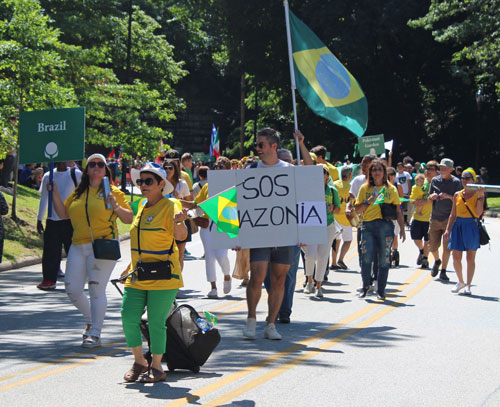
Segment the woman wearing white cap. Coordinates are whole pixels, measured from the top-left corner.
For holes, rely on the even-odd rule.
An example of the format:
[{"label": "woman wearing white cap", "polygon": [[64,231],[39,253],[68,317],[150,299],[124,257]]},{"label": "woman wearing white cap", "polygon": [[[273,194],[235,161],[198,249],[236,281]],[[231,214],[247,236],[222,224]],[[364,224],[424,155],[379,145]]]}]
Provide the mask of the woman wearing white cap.
[{"label": "woman wearing white cap", "polygon": [[[83,315],[86,321],[86,328],[83,334],[83,347],[90,348],[101,346],[100,337],[107,306],[106,287],[116,262],[115,260],[95,259],[92,243],[95,239],[118,239],[117,217],[124,223],[130,224],[133,219],[133,214],[124,194],[117,188],[111,185],[111,192],[105,202],[102,180],[106,175],[110,180],[111,172],[107,166],[105,157],[100,154],[93,154],[88,158],[86,167],[83,171],[80,185],[70,195],[63,204],[54,182],[53,200],[54,208],[61,219],[70,219],[73,227],[72,244],[67,258],[65,282],[66,292],[71,301]],[[88,280],[90,300],[84,292],[84,286]],[[111,204],[111,208],[107,209],[105,203]]]},{"label": "woman wearing white cap", "polygon": [[[162,368],[161,359],[166,350],[166,318],[179,288],[183,287],[183,283],[179,258],[179,251],[175,241],[184,239],[188,233],[184,222],[187,215],[185,210],[177,213],[175,203],[163,196],[173,191],[173,185],[167,180],[166,173],[160,165],[153,163],[147,163],[141,170],[132,169],[131,176],[132,180],[140,189],[147,202],[140,206],[130,231],[131,239],[131,263],[121,275],[130,274],[126,280],[122,306],[122,322],[127,344],[134,356],[134,364],[124,377],[126,382],[133,382],[140,378],[140,382],[154,382],[163,381],[166,376]],[[142,349],[142,339],[140,327],[141,319],[145,306],[147,308],[152,360],[150,367],[144,356]],[[145,274],[149,267],[155,272]]]}]

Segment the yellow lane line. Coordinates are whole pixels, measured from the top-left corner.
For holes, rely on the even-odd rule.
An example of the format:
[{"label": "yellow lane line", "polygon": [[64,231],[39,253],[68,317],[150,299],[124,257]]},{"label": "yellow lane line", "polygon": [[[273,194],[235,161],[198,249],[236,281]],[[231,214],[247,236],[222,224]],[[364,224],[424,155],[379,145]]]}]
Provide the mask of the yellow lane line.
[{"label": "yellow lane line", "polygon": [[81,361],[62,366],[56,369],[51,370],[13,383],[5,385],[0,387],[0,392],[6,391],[16,387],[31,383],[65,371],[96,361],[103,358],[108,357],[123,351],[128,348],[124,347],[119,347],[121,348],[113,349],[107,353],[90,358],[81,360]]},{"label": "yellow lane line", "polygon": [[[34,372],[50,366],[56,366],[76,358],[87,356],[92,350],[81,352],[58,359],[53,362],[44,362],[38,365],[6,376],[0,377],[0,382],[3,381],[10,380],[16,377]],[[36,380],[45,378],[53,374],[61,372],[101,358],[103,356],[99,356],[96,358],[92,358],[70,364],[65,366],[64,370],[56,369],[24,380],[0,387],[0,392],[5,391],[11,388],[32,382]],[[221,314],[226,315],[246,307],[246,301],[240,304],[243,300],[232,300],[237,304],[231,304],[230,311],[221,312]],[[123,342],[123,340],[115,341],[103,345],[103,348],[109,347]],[[227,308],[228,304],[223,304],[223,306],[214,308],[208,311],[212,312],[217,309]],[[299,287],[303,283],[304,279],[303,277],[296,282],[296,287]],[[355,250],[352,254],[348,256],[348,261],[355,257],[357,250]],[[265,300],[268,295],[263,295],[261,299]],[[355,245],[353,249],[357,249]],[[351,251],[352,247],[348,250]]]},{"label": "yellow lane line", "polygon": [[[375,314],[361,322],[356,326],[348,330],[342,334],[334,338],[328,340],[313,350],[307,352],[273,369],[261,376],[222,396],[202,405],[211,406],[220,406],[253,389],[263,384],[293,368],[295,366],[318,355],[323,350],[327,350],[363,329],[369,326],[393,310],[398,306],[387,306]],[[407,301],[432,281],[432,278],[429,274],[421,283],[402,298],[393,300],[395,303],[402,304]]]},{"label": "yellow lane line", "polygon": [[[342,328],[354,320],[366,314],[378,306],[383,305],[383,303],[373,303],[358,311],[339,322],[334,324],[320,332],[266,358],[252,365],[248,366],[237,372],[231,374],[213,383],[206,386],[187,396],[173,401],[163,407],[181,406],[191,401],[196,400],[244,377],[278,360],[287,356],[292,353],[297,351],[306,346],[310,343],[325,336],[330,333]],[[423,270],[417,270],[406,282],[401,285],[401,289],[395,291],[401,291],[406,287],[413,283],[423,272]]]}]

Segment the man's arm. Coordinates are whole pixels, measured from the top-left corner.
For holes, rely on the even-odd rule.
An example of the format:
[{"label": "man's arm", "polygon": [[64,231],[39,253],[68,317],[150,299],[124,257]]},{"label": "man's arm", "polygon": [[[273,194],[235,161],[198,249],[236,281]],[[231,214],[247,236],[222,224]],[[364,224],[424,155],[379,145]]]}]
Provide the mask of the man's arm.
[{"label": "man's arm", "polygon": [[297,143],[299,143],[300,153],[304,161],[304,165],[314,165],[314,162],[311,157],[307,148],[304,143],[304,137],[300,130],[296,130],[294,133],[294,137]]}]

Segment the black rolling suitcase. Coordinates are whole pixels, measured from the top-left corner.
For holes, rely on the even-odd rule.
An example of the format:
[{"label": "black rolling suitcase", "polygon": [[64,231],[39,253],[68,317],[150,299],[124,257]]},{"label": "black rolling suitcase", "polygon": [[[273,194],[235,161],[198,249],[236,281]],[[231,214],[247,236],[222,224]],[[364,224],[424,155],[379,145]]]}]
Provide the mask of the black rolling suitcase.
[{"label": "black rolling suitcase", "polygon": [[[180,305],[171,314],[167,319],[167,343],[166,352],[163,359],[167,364],[169,370],[182,369],[187,369],[197,373],[207,360],[213,351],[219,343],[221,339],[219,332],[216,328],[212,327],[194,308],[188,305]],[[205,325],[203,328],[199,325]]]},{"label": "black rolling suitcase", "polygon": [[[218,344],[221,338],[219,332],[216,328],[211,327],[207,330],[202,329],[199,325],[199,320],[207,322],[192,306],[186,305],[178,306],[174,299],[173,307],[170,311],[166,321],[167,335],[166,353],[162,356],[162,361],[166,363],[169,370],[182,369],[190,370],[195,373],[199,372],[201,367],[206,361]],[[147,341],[150,349],[150,339],[148,325],[148,321],[143,318],[140,323],[141,333]],[[118,284],[121,279],[110,280],[123,297],[123,293]],[[149,350],[144,356],[151,363],[151,353]]]}]

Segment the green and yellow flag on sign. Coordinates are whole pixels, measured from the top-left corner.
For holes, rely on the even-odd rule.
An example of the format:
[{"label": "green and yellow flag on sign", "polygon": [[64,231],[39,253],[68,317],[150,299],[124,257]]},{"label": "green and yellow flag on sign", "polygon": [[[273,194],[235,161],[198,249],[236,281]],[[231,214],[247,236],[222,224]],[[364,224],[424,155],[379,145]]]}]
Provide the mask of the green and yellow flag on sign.
[{"label": "green and yellow flag on sign", "polygon": [[198,205],[217,226],[217,231],[226,233],[231,239],[237,237],[239,232],[239,222],[237,206],[237,187],[233,187],[216,195],[206,200]]},{"label": "green and yellow flag on sign", "polygon": [[293,60],[296,86],[299,92],[310,108],[317,114],[338,125],[345,127],[360,138],[366,132],[368,117],[368,108],[366,98],[361,88],[356,80],[351,74],[310,29],[289,10],[289,18]]}]

